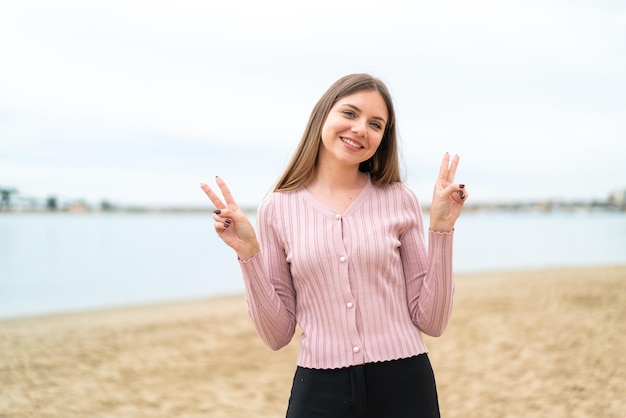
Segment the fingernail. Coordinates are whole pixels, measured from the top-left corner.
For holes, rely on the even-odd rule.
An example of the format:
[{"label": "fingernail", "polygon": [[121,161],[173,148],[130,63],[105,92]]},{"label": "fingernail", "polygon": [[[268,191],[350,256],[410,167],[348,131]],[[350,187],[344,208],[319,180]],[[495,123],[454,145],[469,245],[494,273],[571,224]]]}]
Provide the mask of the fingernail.
[{"label": "fingernail", "polygon": [[230,227],[230,224],[229,223],[225,223],[223,224],[224,228],[226,228]]},{"label": "fingernail", "polygon": [[225,223],[230,224],[232,223],[232,220],[229,218],[228,217],[225,221]]},{"label": "fingernail", "polygon": [[460,184],[459,186],[462,190],[465,186],[464,184]]},{"label": "fingernail", "polygon": [[216,175],[215,177],[216,179],[220,177]]},{"label": "fingernail", "polygon": [[221,210],[220,209],[216,209],[215,211],[214,209],[214,214],[218,214],[217,215],[221,214]]},{"label": "fingernail", "polygon": [[461,190],[461,192],[459,192],[461,200],[462,199],[464,199],[464,194]]}]

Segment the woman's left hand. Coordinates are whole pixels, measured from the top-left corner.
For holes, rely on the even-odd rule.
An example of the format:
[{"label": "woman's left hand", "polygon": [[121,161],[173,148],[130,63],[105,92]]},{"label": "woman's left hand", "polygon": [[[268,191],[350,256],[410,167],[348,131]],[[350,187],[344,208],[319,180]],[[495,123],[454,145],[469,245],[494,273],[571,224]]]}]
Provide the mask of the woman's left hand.
[{"label": "woman's left hand", "polygon": [[468,193],[464,184],[460,184],[454,183],[455,174],[459,161],[459,156],[455,155],[450,162],[450,156],[447,152],[443,158],[441,165],[438,179],[434,188],[433,199],[430,211],[430,230],[441,232],[448,232],[454,229],[455,222],[461,214],[464,203],[467,201]]}]

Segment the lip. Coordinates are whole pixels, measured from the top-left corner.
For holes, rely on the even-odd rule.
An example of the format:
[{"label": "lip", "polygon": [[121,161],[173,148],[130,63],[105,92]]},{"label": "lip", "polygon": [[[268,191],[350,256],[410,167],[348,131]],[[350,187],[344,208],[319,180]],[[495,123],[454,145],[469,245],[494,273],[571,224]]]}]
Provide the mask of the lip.
[{"label": "lip", "polygon": [[[342,136],[340,136],[341,141],[347,146],[353,149],[357,150],[364,149],[364,147],[362,143],[361,142],[350,137]],[[360,147],[359,148],[355,147],[351,144],[345,141],[350,141],[351,143],[356,144]]]}]

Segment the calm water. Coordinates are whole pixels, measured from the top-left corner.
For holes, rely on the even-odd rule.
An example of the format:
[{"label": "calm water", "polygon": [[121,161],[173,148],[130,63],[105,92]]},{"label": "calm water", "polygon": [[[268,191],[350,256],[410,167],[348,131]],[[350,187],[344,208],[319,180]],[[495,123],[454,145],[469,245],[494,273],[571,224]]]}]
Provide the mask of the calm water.
[{"label": "calm water", "polygon": [[[5,214],[0,217],[0,317],[5,317],[204,297],[243,292],[241,277],[234,253],[213,235],[211,215],[137,214],[95,214],[81,215],[59,214]],[[455,240],[455,270],[460,273],[493,270],[626,263],[626,214],[597,212],[593,213],[486,213],[464,214],[457,224]]]}]

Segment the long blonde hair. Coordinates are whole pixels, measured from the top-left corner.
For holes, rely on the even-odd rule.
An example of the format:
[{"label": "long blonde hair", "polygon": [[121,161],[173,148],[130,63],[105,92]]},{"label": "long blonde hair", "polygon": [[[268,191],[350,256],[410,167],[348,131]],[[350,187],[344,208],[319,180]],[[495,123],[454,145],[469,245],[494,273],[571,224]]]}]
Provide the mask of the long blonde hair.
[{"label": "long blonde hair", "polygon": [[372,183],[376,185],[386,185],[401,181],[399,162],[395,115],[391,97],[387,88],[382,81],[367,74],[352,74],[343,77],[336,81],[322,96],[313,109],[304,132],[293,156],[285,171],[275,186],[274,191],[283,191],[292,190],[306,184],[314,175],[321,143],[321,138],[323,126],[330,111],[334,104],[343,97],[362,91],[378,91],[386,103],[389,119],[385,127],[382,140],[375,154],[369,159],[360,164],[359,170],[370,173]]}]

